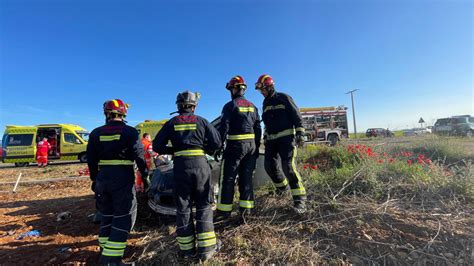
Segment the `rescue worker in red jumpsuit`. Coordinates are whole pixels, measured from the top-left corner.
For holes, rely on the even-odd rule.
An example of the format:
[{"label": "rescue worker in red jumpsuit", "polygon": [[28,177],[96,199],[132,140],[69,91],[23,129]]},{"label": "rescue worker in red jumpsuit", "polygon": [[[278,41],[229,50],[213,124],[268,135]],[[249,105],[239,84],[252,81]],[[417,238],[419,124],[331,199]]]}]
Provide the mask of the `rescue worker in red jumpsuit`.
[{"label": "rescue worker in red jumpsuit", "polygon": [[[211,170],[205,154],[213,154],[221,145],[219,134],[215,128],[205,119],[194,114],[198,99],[197,95],[189,91],[178,93],[176,102],[179,115],[172,118],[166,122],[153,141],[153,150],[160,154],[174,154],[174,160],[173,168],[175,183],[174,191],[177,208],[176,222],[177,230],[177,241],[180,249],[179,256],[189,259],[195,255],[197,239],[197,251],[201,262],[209,259],[216,251],[217,238],[214,231],[213,218],[213,211],[211,205],[212,192],[211,187]],[[195,227],[192,210],[193,204],[196,208]],[[166,145],[171,141],[172,147]]]},{"label": "rescue worker in red jumpsuit", "polygon": [[37,151],[36,155],[37,159],[38,167],[46,167],[48,163],[48,157],[49,151],[51,148],[51,146],[49,142],[48,141],[47,137],[43,137],[41,141],[38,142],[37,147]]},{"label": "rescue worker in red jumpsuit", "polygon": [[[151,137],[149,133],[143,133],[141,141],[143,145],[145,154],[144,155],[148,172],[150,172],[151,168],[152,168],[153,160],[158,154],[153,151],[152,146]],[[147,188],[149,185],[149,180],[147,179],[144,180],[141,175],[139,171],[138,170],[137,174],[135,186],[137,192],[144,192]]]},{"label": "rescue worker in red jumpsuit", "polygon": [[144,133],[142,139],[142,143],[144,147],[145,155],[145,159],[147,166],[147,167],[149,171],[152,167],[153,159],[159,155],[155,152],[153,150],[152,142],[150,134],[146,133]]},{"label": "rescue worker in red jumpsuit", "polygon": [[100,264],[111,265],[120,265],[126,246],[127,239],[136,217],[136,204],[134,184],[135,179],[134,170],[134,161],[143,176],[148,176],[143,148],[138,131],[134,128],[125,124],[124,118],[126,117],[128,106],[120,99],[105,101],[103,108],[106,119],[106,124],[93,130],[90,135],[87,150],[88,165],[92,182],[92,188],[95,193],[96,206],[102,215],[98,238],[101,249]]},{"label": "rescue worker in red jumpsuit", "polygon": [[225,219],[229,217],[233,208],[234,188],[236,177],[238,175],[238,181],[240,197],[239,204],[240,213],[242,217],[249,215],[254,207],[254,198],[252,178],[256,165],[256,160],[258,156],[261,136],[261,130],[258,110],[253,103],[247,100],[244,96],[247,86],[244,80],[241,76],[235,76],[226,84],[226,89],[230,91],[232,100],[224,105],[221,116],[220,127],[220,133],[221,139],[227,141],[223,157],[222,165],[223,169],[220,179],[220,188],[217,207],[217,219]]},{"label": "rescue worker in red jumpsuit", "polygon": [[[298,213],[302,213],[306,212],[306,192],[302,182],[302,179],[296,168],[297,145],[300,146],[304,144],[304,129],[302,125],[302,118],[298,108],[292,98],[287,94],[275,91],[273,78],[265,74],[259,77],[256,83],[256,90],[259,90],[264,97],[262,119],[265,126],[265,132],[264,136],[265,144],[265,169],[267,173],[271,178],[277,190],[277,194],[283,195],[290,185],[294,206],[294,210]],[[278,168],[281,160],[282,169]]]},{"label": "rescue worker in red jumpsuit", "polygon": [[58,155],[57,148],[58,148],[57,145],[57,139],[56,135],[51,135],[49,138],[49,142],[51,146],[51,151],[50,149],[49,153],[51,156],[56,156]]}]

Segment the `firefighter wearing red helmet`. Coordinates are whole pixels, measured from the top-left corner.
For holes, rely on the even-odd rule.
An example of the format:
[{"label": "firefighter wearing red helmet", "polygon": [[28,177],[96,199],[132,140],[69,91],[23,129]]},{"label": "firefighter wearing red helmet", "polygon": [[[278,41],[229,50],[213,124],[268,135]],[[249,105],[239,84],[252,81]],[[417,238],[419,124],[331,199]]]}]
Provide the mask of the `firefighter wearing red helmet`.
[{"label": "firefighter wearing red helmet", "polygon": [[100,264],[111,265],[120,264],[124,253],[129,232],[133,226],[136,216],[136,204],[134,184],[135,180],[134,169],[134,161],[143,177],[148,175],[144,154],[143,146],[140,140],[138,131],[134,128],[125,124],[125,119],[129,106],[119,99],[105,101],[103,108],[106,119],[106,124],[93,130],[90,135],[87,147],[87,155],[93,192],[95,192],[96,206],[102,215],[98,238],[101,251]]},{"label": "firefighter wearing red helmet", "polygon": [[[194,114],[199,96],[197,93],[186,91],[178,94],[176,102],[179,115],[175,116],[166,122],[153,141],[153,150],[160,154],[170,154],[174,155],[173,169],[175,182],[174,192],[177,207],[176,224],[177,241],[180,249],[179,255],[187,259],[195,255],[197,241],[197,251],[201,262],[209,259],[216,251],[217,238],[214,231],[213,218],[213,213],[211,205],[211,170],[205,155],[214,153],[221,145],[219,134],[215,128],[205,119]],[[195,225],[192,210],[194,204],[196,208]],[[167,146],[170,140],[173,146]]]},{"label": "firefighter wearing red helmet", "polygon": [[226,144],[222,163],[223,171],[221,172],[219,194],[217,208],[217,218],[224,219],[229,218],[233,207],[234,189],[237,174],[239,175],[238,182],[240,195],[239,204],[240,213],[243,217],[249,215],[254,206],[254,197],[252,179],[256,164],[256,160],[258,156],[261,136],[261,130],[258,110],[253,103],[247,100],[244,96],[247,87],[244,80],[241,76],[235,76],[226,84],[226,89],[230,91],[231,97],[231,101],[224,105],[222,111],[219,131],[222,139]]},{"label": "firefighter wearing red helmet", "polygon": [[[297,213],[304,213],[306,210],[306,192],[302,182],[302,179],[296,168],[295,160],[297,153],[297,146],[304,144],[304,129],[302,125],[302,118],[298,108],[292,98],[287,94],[275,91],[274,82],[271,76],[264,74],[258,78],[255,88],[260,91],[265,98],[263,102],[263,112],[262,117],[265,127],[265,132],[264,136],[265,144],[265,169],[267,173],[271,178],[277,190],[277,194],[283,194],[287,190],[289,185],[294,202],[294,208]],[[278,168],[279,160],[281,160],[282,169]]]}]

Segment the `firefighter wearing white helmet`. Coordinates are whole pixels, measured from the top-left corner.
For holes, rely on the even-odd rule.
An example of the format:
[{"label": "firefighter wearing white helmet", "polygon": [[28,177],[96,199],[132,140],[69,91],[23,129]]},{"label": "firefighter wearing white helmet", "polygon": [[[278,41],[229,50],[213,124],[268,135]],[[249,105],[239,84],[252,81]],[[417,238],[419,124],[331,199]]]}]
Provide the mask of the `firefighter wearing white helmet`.
[{"label": "firefighter wearing white helmet", "polygon": [[[183,257],[193,257],[197,252],[202,262],[208,259],[216,252],[217,240],[213,224],[213,213],[211,205],[211,170],[205,155],[214,153],[221,145],[220,137],[216,129],[205,119],[194,114],[200,94],[187,91],[178,94],[176,102],[179,115],[172,118],[162,127],[153,141],[153,150],[160,154],[174,154],[174,162],[173,167],[175,183],[174,191],[177,208],[176,222],[177,230],[177,240],[180,250],[179,255]],[[196,207],[195,225],[192,212],[193,203]],[[173,147],[167,145],[170,140]]]}]

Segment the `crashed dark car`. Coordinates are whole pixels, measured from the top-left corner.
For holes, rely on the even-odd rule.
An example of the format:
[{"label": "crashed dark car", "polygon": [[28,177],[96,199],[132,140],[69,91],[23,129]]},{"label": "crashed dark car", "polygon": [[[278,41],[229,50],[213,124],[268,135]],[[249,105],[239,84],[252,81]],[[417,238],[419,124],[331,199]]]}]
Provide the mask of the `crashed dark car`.
[{"label": "crashed dark car", "polygon": [[[151,184],[148,193],[148,204],[151,209],[160,214],[165,215],[176,215],[176,206],[173,189],[174,185],[173,164],[171,160],[168,164],[161,165],[155,170],[151,179]],[[210,156],[206,156],[211,169],[211,185],[215,196],[218,192],[218,185],[220,174],[220,163]],[[213,197],[215,202],[216,198],[217,197]]]},{"label": "crashed dark car", "polygon": [[[157,167],[152,176],[150,188],[148,192],[148,204],[150,208],[159,214],[164,215],[176,215],[176,204],[174,200],[174,194],[173,189],[174,185],[173,170],[173,165],[172,161],[170,161]],[[212,172],[211,175],[211,181],[212,191],[214,192],[213,203],[217,203],[217,197],[219,190],[219,180],[221,172],[221,162],[212,157],[213,156],[206,155]],[[264,157],[261,153],[257,161],[253,182],[255,188],[265,183],[271,181],[264,169]],[[220,126],[220,119],[218,118],[210,123],[218,130]],[[213,208],[215,209],[215,204],[213,204]]]},{"label": "crashed dark car", "polygon": [[[151,185],[148,194],[148,206],[154,211],[159,214],[172,216],[176,215],[176,204],[174,198],[174,194],[173,190],[174,184],[173,165],[171,160],[169,163],[158,167],[155,170],[151,179]],[[210,156],[207,156],[208,162],[211,168],[211,181],[212,191],[214,192],[213,203],[217,202],[217,197],[219,190],[219,180],[220,176],[221,162],[216,160]],[[264,169],[264,155],[261,153],[257,161],[253,182],[255,188],[271,181]],[[215,208],[214,203],[212,208]]]}]

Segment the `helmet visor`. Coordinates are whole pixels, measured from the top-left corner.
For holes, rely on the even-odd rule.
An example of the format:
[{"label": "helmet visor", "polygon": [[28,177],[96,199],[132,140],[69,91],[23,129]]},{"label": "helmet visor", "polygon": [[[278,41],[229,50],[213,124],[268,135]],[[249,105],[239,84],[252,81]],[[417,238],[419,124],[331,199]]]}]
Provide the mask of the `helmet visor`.
[{"label": "helmet visor", "polygon": [[235,88],[240,89],[246,89],[247,87],[247,85],[243,83],[238,83],[234,84],[228,83],[226,85],[226,89],[230,90]]}]

